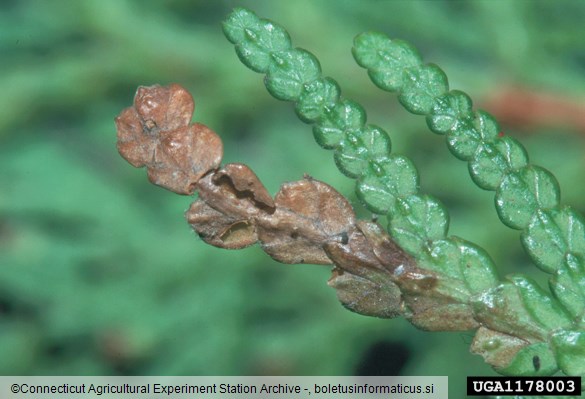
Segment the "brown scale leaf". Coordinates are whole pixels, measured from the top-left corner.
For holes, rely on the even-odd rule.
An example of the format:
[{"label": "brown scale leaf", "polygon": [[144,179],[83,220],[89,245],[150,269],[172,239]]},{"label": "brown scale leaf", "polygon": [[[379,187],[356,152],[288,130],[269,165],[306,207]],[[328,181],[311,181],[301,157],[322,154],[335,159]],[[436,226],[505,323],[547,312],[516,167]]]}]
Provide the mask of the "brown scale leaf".
[{"label": "brown scale leaf", "polygon": [[201,199],[192,204],[186,215],[187,221],[205,242],[218,247],[229,249],[239,249],[256,243],[258,239],[256,231],[256,215],[260,212],[274,213],[274,202],[263,185],[254,173],[248,166],[241,164],[227,164],[222,169],[206,176],[198,182],[197,188]]},{"label": "brown scale leaf", "polygon": [[251,219],[256,216],[259,212],[274,213],[275,205],[267,191],[252,170],[245,165],[241,164],[228,164],[217,172],[207,175],[198,182],[197,187],[201,200],[205,201],[208,205],[226,215],[242,219]]},{"label": "brown scale leaf", "polygon": [[207,243],[220,248],[229,249],[240,249],[255,244],[258,239],[256,232],[255,225],[249,220],[230,216],[218,211],[207,204],[205,201],[199,200],[192,203],[185,216],[192,229]]},{"label": "brown scale leaf", "polygon": [[190,195],[194,193],[196,182],[209,171],[216,168],[220,165],[223,152],[221,139],[215,133],[205,126],[200,124],[195,124],[187,127],[171,131],[161,132],[159,145],[155,149],[153,162],[148,167],[148,177],[151,182],[179,194]]},{"label": "brown scale leaf", "polygon": [[471,345],[470,351],[483,357],[486,362],[496,367],[507,367],[521,349],[530,344],[529,342],[520,338],[500,332],[492,330],[482,326],[478,328]]},{"label": "brown scale leaf", "polygon": [[188,126],[191,121],[194,110],[194,101],[190,93],[178,84],[171,84],[168,86],[155,85],[148,87],[143,86],[139,87],[135,95],[134,104],[136,110],[141,119],[145,122],[146,126],[150,132],[166,131],[173,130]]},{"label": "brown scale leaf", "polygon": [[273,212],[275,205],[271,196],[253,171],[246,165],[238,163],[231,163],[224,166],[223,168],[216,172],[213,179],[216,184],[222,179],[227,177],[236,192],[240,193],[240,195],[249,195],[256,203],[259,207],[265,206],[269,211]]},{"label": "brown scale leaf", "polygon": [[357,227],[363,235],[368,243],[372,252],[385,269],[393,273],[396,271],[396,268],[401,267],[408,269],[415,269],[414,259],[401,249],[391,238],[388,234],[378,223],[363,221],[357,221]]},{"label": "brown scale leaf", "polygon": [[327,254],[336,266],[327,284],[335,289],[339,300],[346,308],[361,314],[386,318],[392,318],[402,314],[405,310],[400,289],[392,280],[392,276],[374,253],[370,244],[361,230],[353,225],[348,234],[347,242],[327,242],[324,247]]},{"label": "brown scale leaf", "polygon": [[220,165],[223,154],[222,140],[211,130],[205,126],[197,123],[189,125],[194,109],[194,103],[190,94],[183,88],[175,83],[165,87],[158,85],[147,87],[140,87],[135,95],[134,106],[123,110],[115,120],[118,132],[118,149],[121,155],[135,167],[147,166],[149,180],[153,183],[177,193],[188,195],[193,194],[196,182],[204,175]]},{"label": "brown scale leaf", "polygon": [[262,216],[258,222],[258,236],[264,251],[276,260],[283,263],[298,263],[331,264],[331,260],[323,249],[324,244],[334,240],[341,241],[347,238],[347,232],[355,222],[355,217],[352,207],[346,199],[329,185],[311,178],[306,177],[300,181],[283,184],[275,199],[276,210],[271,217]]},{"label": "brown scale leaf", "polygon": [[466,331],[476,329],[480,325],[474,319],[473,313],[469,305],[462,303],[440,303],[446,301],[441,298],[434,298],[431,296],[417,295],[410,295],[407,302],[412,313],[406,317],[414,325],[423,330],[430,331]]},{"label": "brown scale leaf", "polygon": [[393,318],[403,314],[404,310],[399,288],[388,279],[385,281],[380,280],[375,282],[370,279],[344,272],[340,269],[335,268],[332,273],[332,276],[327,284],[336,290],[338,300],[348,309],[354,312],[365,315],[383,318]]},{"label": "brown scale leaf", "polygon": [[154,157],[154,149],[157,144],[157,140],[156,136],[144,133],[144,122],[139,116],[134,107],[130,107],[123,110],[118,117],[115,118],[118,134],[117,148],[122,157],[135,167],[142,167]]},{"label": "brown scale leaf", "polygon": [[[358,276],[365,277],[369,276],[372,271],[385,272],[385,268],[373,251],[371,244],[361,230],[354,225],[347,231],[347,240],[327,242],[323,247],[327,254],[337,266],[344,271]],[[361,221],[357,221],[359,226]]]}]

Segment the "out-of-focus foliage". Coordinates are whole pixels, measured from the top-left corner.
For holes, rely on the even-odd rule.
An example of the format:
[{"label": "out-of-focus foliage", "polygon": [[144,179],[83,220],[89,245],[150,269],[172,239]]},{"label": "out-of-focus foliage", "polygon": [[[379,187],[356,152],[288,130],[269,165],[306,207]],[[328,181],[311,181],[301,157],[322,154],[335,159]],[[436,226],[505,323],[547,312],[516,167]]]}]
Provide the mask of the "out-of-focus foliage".
[{"label": "out-of-focus foliage", "polygon": [[[327,267],[278,265],[256,248],[231,253],[204,245],[189,230],[182,216],[190,201],[148,184],[144,173],[128,166],[116,153],[113,117],[130,104],[137,85],[179,82],[193,93],[196,103],[195,118],[221,134],[226,148],[225,162],[244,162],[251,166],[274,194],[282,181],[299,179],[304,172],[329,183],[354,201],[352,182],[338,173],[328,155],[314,145],[310,130],[296,119],[290,105],[274,101],[254,74],[242,66],[222,32],[221,22],[234,6],[245,6],[286,26],[297,46],[310,48],[322,62],[323,73],[339,80],[345,96],[364,103],[370,122],[384,127],[393,139],[393,151],[410,155],[420,169],[422,190],[436,194],[450,208],[453,233],[470,239],[488,249],[498,265],[515,265],[515,270],[497,270],[501,274],[529,270],[516,233],[501,226],[493,209],[492,194],[476,190],[458,161],[449,156],[440,137],[427,136],[426,127],[374,87],[350,56],[353,36],[372,28],[413,43],[427,59],[439,63],[450,76],[452,88],[464,88],[474,99],[487,98],[500,87],[515,85],[556,93],[583,104],[585,94],[585,3],[576,1],[319,1],[123,1],[119,0],[51,1],[12,1],[0,5],[0,190],[0,372],[4,374],[350,374],[355,373],[450,374],[452,396],[463,394],[463,375],[490,373],[479,357],[466,354],[469,336],[420,332],[399,320],[386,321],[357,316],[338,306],[333,290],[326,287]],[[533,161],[553,171],[563,187],[563,202],[584,211],[585,133],[574,127],[549,125],[529,129],[507,129],[506,134],[522,136]],[[445,371],[444,358],[461,359]]]}]

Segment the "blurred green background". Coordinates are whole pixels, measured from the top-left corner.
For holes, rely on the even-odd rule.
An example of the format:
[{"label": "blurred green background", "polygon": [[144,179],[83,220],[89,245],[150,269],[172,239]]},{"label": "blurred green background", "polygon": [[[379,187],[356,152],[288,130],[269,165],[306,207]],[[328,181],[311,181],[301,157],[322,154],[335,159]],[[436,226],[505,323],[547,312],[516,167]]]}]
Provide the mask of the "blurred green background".
[{"label": "blurred green background", "polygon": [[528,122],[512,119],[502,129],[524,142],[533,162],[552,170],[561,182],[564,202],[585,211],[585,127],[577,122],[585,100],[585,1],[196,1],[192,0],[138,1],[123,0],[49,1],[4,0],[0,6],[0,308],[0,373],[10,375],[346,375],[449,375],[452,397],[463,396],[466,375],[493,374],[480,358],[467,353],[473,333],[424,333],[402,320],[380,320],[352,314],[338,304],[333,290],[327,287],[329,267],[277,264],[256,247],[233,252],[209,247],[191,232],[182,215],[191,201],[147,183],[145,171],[132,168],[116,153],[114,117],[131,103],[137,85],[180,83],[193,93],[196,103],[195,119],[217,131],[224,141],[225,162],[247,162],[274,194],[282,182],[300,179],[305,172],[330,184],[349,197],[361,216],[368,217],[353,195],[353,182],[337,172],[331,155],[314,144],[310,128],[296,119],[291,105],[270,98],[260,76],[243,67],[221,30],[221,22],[234,6],[244,6],[287,27],[295,45],[310,50],[320,59],[324,73],[338,80],[345,96],[363,103],[371,121],[390,131],[394,151],[412,156],[420,170],[422,190],[437,195],[451,210],[451,233],[476,242],[491,252],[502,276],[513,271],[533,273],[515,232],[500,224],[493,208],[493,194],[474,187],[464,164],[447,153],[443,138],[429,134],[423,119],[403,111],[394,97],[375,88],[351,57],[352,38],[360,32],[373,29],[413,43],[427,59],[440,65],[450,78],[451,87],[464,90],[479,104],[498,108],[497,94],[508,87],[523,87],[527,93],[550,93],[576,116],[544,120],[527,105]]}]

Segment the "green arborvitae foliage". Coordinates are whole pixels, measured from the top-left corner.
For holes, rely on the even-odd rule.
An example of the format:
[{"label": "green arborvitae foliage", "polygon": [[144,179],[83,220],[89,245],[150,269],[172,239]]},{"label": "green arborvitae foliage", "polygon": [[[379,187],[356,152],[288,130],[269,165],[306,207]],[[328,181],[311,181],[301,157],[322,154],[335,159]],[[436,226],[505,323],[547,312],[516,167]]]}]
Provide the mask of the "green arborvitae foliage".
[{"label": "green arborvitae foliage", "polygon": [[293,102],[298,117],[312,126],[315,139],[323,148],[333,150],[336,164],[342,173],[356,180],[357,195],[370,211],[389,216],[388,230],[394,240],[415,258],[421,268],[434,271],[441,277],[442,291],[472,311],[479,324],[491,332],[478,334],[474,343],[476,350],[486,358],[501,352],[512,351],[516,354],[507,365],[496,368],[503,374],[536,375],[552,374],[559,370],[572,375],[585,375],[585,223],[582,217],[568,207],[561,207],[558,183],[549,171],[529,163],[526,151],[517,140],[502,134],[495,119],[485,112],[472,110],[472,100],[462,91],[449,91],[446,74],[436,65],[423,63],[420,55],[408,44],[377,33],[365,33],[356,38],[353,53],[358,63],[367,69],[372,81],[382,89],[398,93],[398,100],[410,112],[426,116],[428,126],[433,132],[446,135],[449,149],[457,157],[468,162],[472,179],[481,188],[496,191],[496,209],[503,223],[522,232],[522,242],[539,267],[552,275],[550,295],[524,276],[513,276],[500,283],[495,276],[493,262],[484,250],[460,238],[447,236],[449,220],[447,211],[437,199],[419,192],[419,180],[416,168],[407,157],[392,154],[390,138],[382,128],[366,123],[366,111],[356,102],[343,98],[338,84],[331,78],[322,76],[320,66],[315,56],[303,49],[293,48],[289,35],[283,28],[244,9],[238,8],[233,11],[224,23],[224,33],[235,46],[238,57],[249,68],[265,75],[265,87],[275,98]]},{"label": "green arborvitae foliage", "polygon": [[456,90],[449,91],[447,79],[443,71],[434,64],[424,64],[416,51],[401,41],[391,40],[381,33],[363,33],[355,39],[353,53],[358,64],[366,69],[374,84],[384,90],[398,93],[398,101],[410,112],[425,115],[427,124],[432,132],[446,135],[448,148],[456,157],[467,162],[472,179],[481,188],[495,191],[496,210],[502,222],[512,228],[522,230],[522,243],[538,267],[552,275],[550,282],[551,296],[523,277],[512,277],[509,282],[487,292],[477,302],[476,311],[480,316],[491,312],[491,307],[506,305],[517,310],[509,314],[517,320],[498,330],[515,334],[519,325],[530,327],[527,335],[546,342],[527,347],[519,353],[509,366],[507,372],[520,373],[528,369],[523,363],[529,363],[529,357],[541,353],[540,360],[547,359],[552,363],[546,368],[548,373],[558,368],[568,374],[585,375],[585,221],[582,216],[567,206],[560,205],[560,192],[558,182],[550,172],[541,167],[529,163],[526,150],[517,140],[503,134],[494,119],[484,111],[473,111],[471,99],[464,93]]},{"label": "green arborvitae foliage", "polygon": [[472,296],[497,285],[497,281],[492,260],[482,249],[471,243],[456,237],[447,237],[449,219],[447,211],[437,199],[420,193],[418,172],[409,157],[391,154],[391,142],[387,133],[380,127],[366,123],[366,113],[362,106],[354,101],[342,97],[339,86],[335,80],[322,76],[319,62],[314,55],[305,50],[292,47],[290,37],[283,28],[268,20],[259,18],[251,11],[239,8],[234,10],[224,23],[224,33],[235,46],[240,60],[251,69],[266,75],[264,82],[268,91],[276,98],[293,102],[298,116],[305,122],[312,125],[315,139],[323,148],[333,150],[336,165],[343,174],[357,180],[356,189],[358,197],[372,213],[389,215],[389,233],[398,244],[415,257],[421,267],[431,270],[443,276],[442,283],[446,286],[450,296],[466,304]]}]

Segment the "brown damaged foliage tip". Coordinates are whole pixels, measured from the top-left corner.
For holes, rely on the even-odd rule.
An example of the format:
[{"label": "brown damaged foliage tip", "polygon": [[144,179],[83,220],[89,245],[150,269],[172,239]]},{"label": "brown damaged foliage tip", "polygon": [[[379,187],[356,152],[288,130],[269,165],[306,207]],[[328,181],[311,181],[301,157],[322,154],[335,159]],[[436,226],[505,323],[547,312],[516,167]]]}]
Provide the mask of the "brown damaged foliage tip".
[{"label": "brown damaged foliage tip", "polygon": [[436,274],[416,267],[413,259],[400,248],[377,223],[358,221],[349,202],[331,186],[306,176],[301,180],[283,184],[273,199],[253,171],[247,165],[232,163],[220,167],[223,152],[221,139],[211,130],[200,123],[190,124],[195,105],[191,95],[179,85],[139,87],[136,93],[133,106],[125,109],[116,119],[119,153],[135,167],[147,166],[150,182],[180,194],[199,192],[199,199],[192,203],[185,216],[191,226],[205,242],[220,248],[237,249],[258,243],[266,253],[279,262],[291,264],[305,263],[335,265],[329,285],[336,289],[339,300],[350,310],[367,315],[382,317],[405,316],[419,327],[432,330],[463,330],[478,327],[466,308],[442,292]]}]

